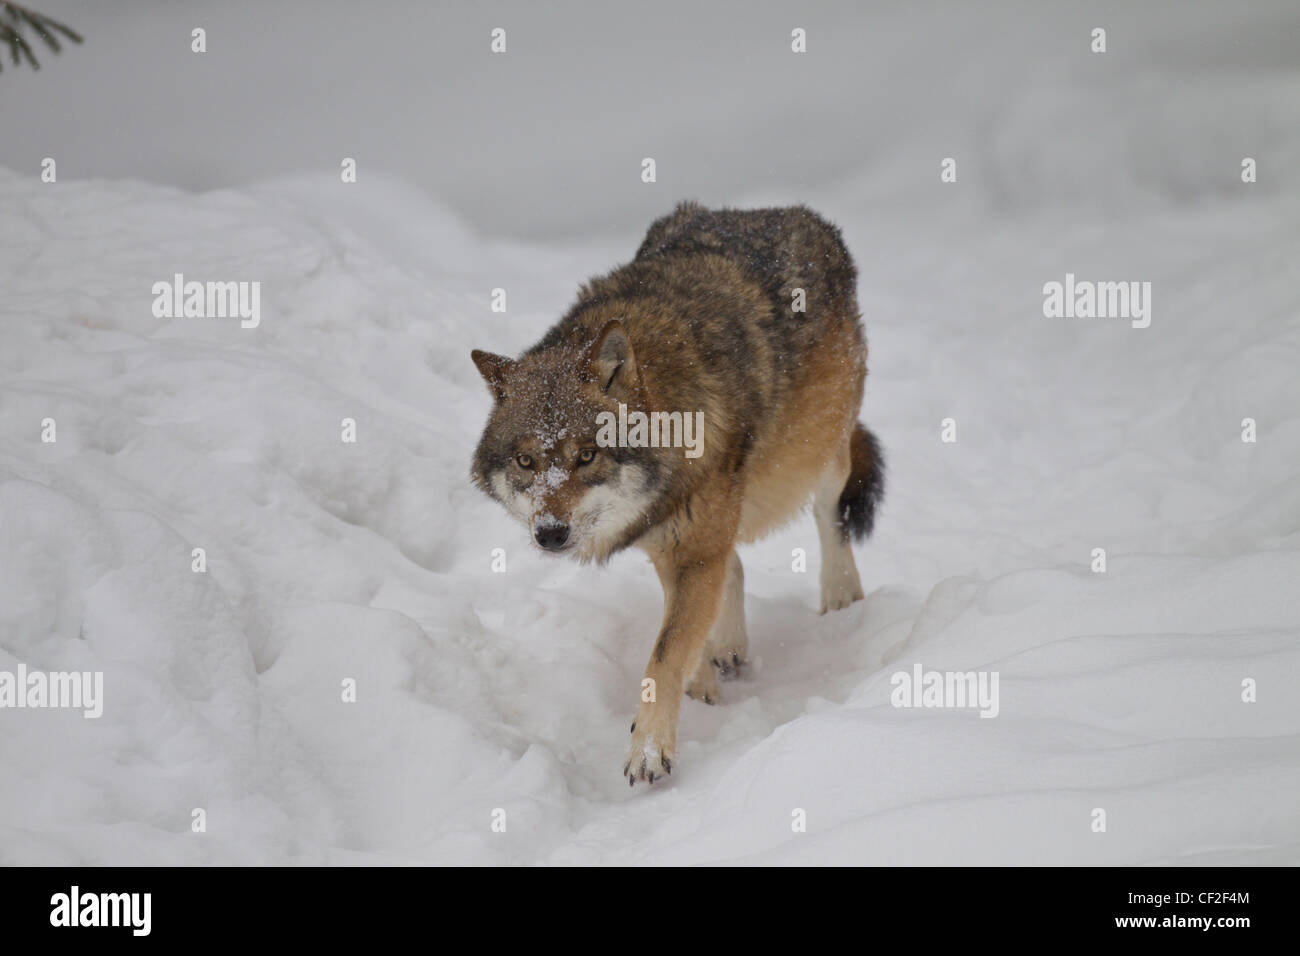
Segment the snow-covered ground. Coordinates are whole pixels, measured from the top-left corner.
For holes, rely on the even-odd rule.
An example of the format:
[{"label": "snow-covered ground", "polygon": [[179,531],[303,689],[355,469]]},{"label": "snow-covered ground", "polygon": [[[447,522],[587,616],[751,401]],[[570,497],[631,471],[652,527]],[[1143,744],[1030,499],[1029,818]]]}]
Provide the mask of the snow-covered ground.
[{"label": "snow-covered ground", "polygon": [[[647,144],[600,163],[628,162],[627,202],[599,203],[554,178],[565,154],[592,163],[577,117],[530,152],[479,171],[443,125],[425,140],[427,166],[460,170],[459,187],[367,166],[364,148],[319,143],[317,172],[246,173],[250,136],[233,131],[228,158],[204,154],[217,177],[197,187],[176,174],[178,147],[109,135],[100,152],[38,107],[78,108],[67,84],[105,52],[73,48],[36,75],[4,73],[3,127],[45,131],[0,148],[0,466],[0,669],[103,671],[104,713],[0,709],[0,863],[1300,863],[1300,114],[1295,9],[1262,5],[1238,24],[1227,5],[1180,4],[1138,18],[1113,11],[1107,66],[1086,52],[1089,15],[1050,24],[1010,6],[991,25],[956,7],[890,7],[882,25],[853,10],[828,45],[857,34],[886,60],[835,65],[865,129],[888,127],[881,143],[791,94],[760,110],[729,86],[735,133],[695,177],[662,160],[654,187],[636,179]],[[467,355],[473,346],[514,353],[532,343],[569,302],[579,281],[630,257],[648,218],[688,195],[716,206],[806,202],[840,223],[859,264],[871,370],[863,413],[889,454],[889,485],[875,537],[856,553],[868,599],[820,618],[812,517],[743,550],[753,673],[725,686],[723,706],[683,703],[679,771],[652,789],[629,790],[620,772],[638,685],[662,607],[656,577],[636,551],[599,570],[548,559],[466,477],[490,399]],[[193,280],[261,281],[261,325],[244,330],[237,319],[155,318],[151,285],[180,273]],[[1043,285],[1065,277],[1152,282],[1152,323],[1043,317]],[[891,707],[891,674],[924,669],[999,673],[999,715]],[[645,123],[683,164],[706,129],[709,105],[651,102],[643,113],[610,115],[616,138]],[[959,59],[951,89],[901,115],[865,80],[897,67],[906,78]],[[775,150],[771,176],[754,170],[757,147],[801,122],[836,130],[801,178],[799,143]],[[718,53],[722,67],[757,70],[741,34]],[[504,226],[495,178],[527,211]],[[361,153],[359,182],[339,183],[338,158]],[[965,44],[981,28],[1021,59]],[[39,157],[59,158],[58,183],[39,181]],[[462,95],[506,104],[511,84]],[[958,158],[958,183],[938,182],[942,157]],[[1241,157],[1258,159],[1259,183],[1241,183]],[[493,287],[508,289],[508,313],[488,309]],[[88,109],[89,128],[111,131],[110,117]],[[356,420],[356,443],[341,441],[342,419]],[[791,570],[796,548],[810,554],[807,573]],[[206,811],[206,833],[191,832],[193,809]],[[555,209],[556,236],[534,234]],[[283,7],[265,29],[295,25]],[[87,96],[109,97],[112,71]],[[358,82],[384,76],[383,57]]]}]

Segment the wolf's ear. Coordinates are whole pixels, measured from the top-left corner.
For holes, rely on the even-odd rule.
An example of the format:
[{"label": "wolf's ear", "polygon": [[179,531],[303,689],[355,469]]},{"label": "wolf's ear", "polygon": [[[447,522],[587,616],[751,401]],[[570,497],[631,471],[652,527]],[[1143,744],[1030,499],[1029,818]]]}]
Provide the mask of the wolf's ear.
[{"label": "wolf's ear", "polygon": [[606,324],[594,343],[587,357],[587,370],[604,392],[608,392],[616,385],[631,389],[640,383],[635,357],[624,327],[619,320],[613,319]]},{"label": "wolf's ear", "polygon": [[495,354],[476,349],[471,351],[471,358],[491,390],[495,399],[499,401],[505,397],[504,386],[504,378],[507,371],[515,364],[514,360]]}]

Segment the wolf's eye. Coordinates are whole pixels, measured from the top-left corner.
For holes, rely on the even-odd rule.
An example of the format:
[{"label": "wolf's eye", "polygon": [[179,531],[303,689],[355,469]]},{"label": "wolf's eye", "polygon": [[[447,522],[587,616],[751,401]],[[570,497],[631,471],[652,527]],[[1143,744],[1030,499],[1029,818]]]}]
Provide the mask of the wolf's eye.
[{"label": "wolf's eye", "polygon": [[527,469],[532,469],[534,462],[532,456],[525,454],[518,454],[515,458],[516,463],[522,468]]},{"label": "wolf's eye", "polygon": [[578,465],[586,465],[592,462],[596,456],[596,450],[592,448],[587,448],[582,451],[578,457]]}]

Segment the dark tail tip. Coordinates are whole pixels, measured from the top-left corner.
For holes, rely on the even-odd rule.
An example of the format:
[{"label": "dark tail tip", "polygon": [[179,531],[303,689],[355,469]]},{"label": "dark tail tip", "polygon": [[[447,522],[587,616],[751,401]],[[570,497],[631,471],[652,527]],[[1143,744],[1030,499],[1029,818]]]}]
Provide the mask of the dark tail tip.
[{"label": "dark tail tip", "polygon": [[871,535],[874,525],[876,507],[883,496],[885,485],[885,464],[882,450],[875,436],[863,425],[858,423],[850,442],[851,464],[850,473],[838,502],[838,512],[841,533],[846,541],[850,539],[861,541]]}]

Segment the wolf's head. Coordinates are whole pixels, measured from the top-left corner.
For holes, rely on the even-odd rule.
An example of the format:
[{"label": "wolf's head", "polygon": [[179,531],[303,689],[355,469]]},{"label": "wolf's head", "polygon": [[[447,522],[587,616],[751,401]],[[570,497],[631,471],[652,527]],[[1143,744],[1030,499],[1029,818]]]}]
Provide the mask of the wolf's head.
[{"label": "wolf's head", "polygon": [[656,477],[659,472],[652,450],[598,445],[601,412],[617,415],[619,403],[638,409],[645,403],[642,382],[626,331],[618,320],[609,321],[593,342],[542,348],[516,360],[477,350],[470,355],[494,395],[494,407],[474,456],[472,481],[527,526],[533,542],[546,551],[569,554],[582,560],[602,561],[632,542],[648,528],[647,514],[657,498]]}]

